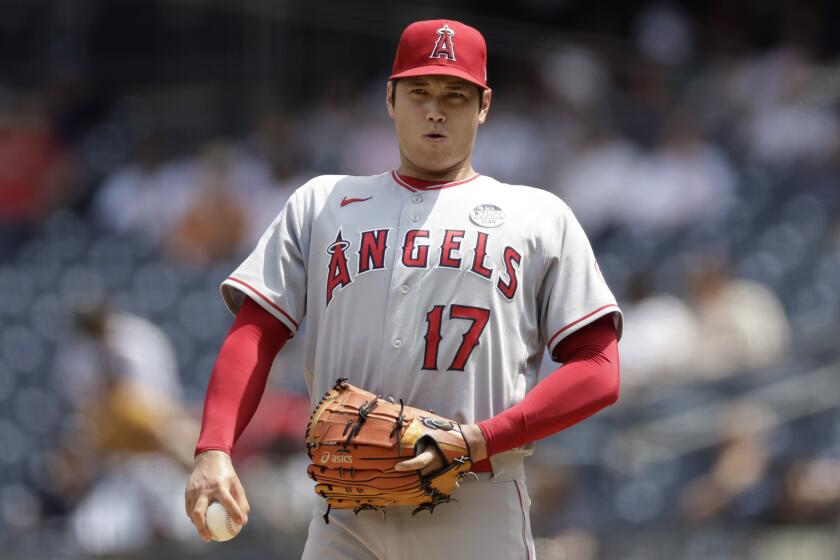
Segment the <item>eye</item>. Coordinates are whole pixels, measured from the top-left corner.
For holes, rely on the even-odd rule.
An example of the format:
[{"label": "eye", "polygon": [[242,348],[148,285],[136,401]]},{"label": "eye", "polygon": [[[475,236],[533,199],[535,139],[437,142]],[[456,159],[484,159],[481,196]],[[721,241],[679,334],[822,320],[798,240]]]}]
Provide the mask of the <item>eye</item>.
[{"label": "eye", "polygon": [[410,93],[416,95],[422,95],[426,93],[424,89],[420,88],[415,88],[411,90],[410,89]]},{"label": "eye", "polygon": [[453,92],[449,92],[448,96],[451,98],[465,98],[465,96],[463,93],[455,91],[451,91]]}]

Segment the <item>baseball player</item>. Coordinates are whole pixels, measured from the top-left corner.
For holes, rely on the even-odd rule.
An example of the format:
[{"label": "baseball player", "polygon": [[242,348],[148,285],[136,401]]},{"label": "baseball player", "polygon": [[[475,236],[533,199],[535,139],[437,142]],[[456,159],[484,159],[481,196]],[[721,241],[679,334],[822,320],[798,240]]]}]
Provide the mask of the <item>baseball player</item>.
[{"label": "baseball player", "polygon": [[[391,395],[460,422],[471,451],[477,480],[465,480],[446,506],[412,516],[412,508],[391,507],[384,516],[376,512],[333,511],[329,525],[314,514],[303,557],[307,559],[534,558],[523,464],[535,441],[578,422],[618,399],[618,345],[622,315],[598,268],[588,240],[569,208],[555,195],[536,188],[503,183],[475,172],[470,163],[477,130],[487,117],[493,95],[487,84],[485,40],[476,29],[452,20],[414,22],[403,31],[386,91],[387,110],[394,123],[400,149],[400,168],[373,176],[318,176],[296,190],[248,258],[221,284],[223,299],[236,318],[221,349],[209,383],[195,465],[186,493],[186,510],[205,540],[204,513],[210,500],[220,500],[239,521],[247,522],[249,506],[228,454],[258,404],[272,359],[306,318],[305,375],[313,404],[341,377],[377,395]],[[429,448],[397,466],[427,472],[441,465],[440,454]],[[538,380],[538,369],[545,347],[562,366]]]}]

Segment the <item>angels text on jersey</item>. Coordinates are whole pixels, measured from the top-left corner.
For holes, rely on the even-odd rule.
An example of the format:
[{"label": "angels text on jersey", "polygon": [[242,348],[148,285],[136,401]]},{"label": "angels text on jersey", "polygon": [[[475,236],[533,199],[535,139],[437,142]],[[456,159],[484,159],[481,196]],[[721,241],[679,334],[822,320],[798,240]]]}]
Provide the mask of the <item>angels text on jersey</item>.
[{"label": "angels text on jersey", "polygon": [[[409,229],[399,243],[400,257],[394,259],[394,265],[409,268],[437,268],[464,269],[492,283],[499,292],[511,301],[515,296],[519,285],[518,273],[522,262],[522,252],[510,245],[505,246],[498,258],[488,255],[492,246],[492,234],[478,231],[468,237],[470,245],[463,247],[467,232],[462,229]],[[337,290],[342,290],[354,282],[359,275],[373,271],[385,269],[386,251],[393,247],[389,244],[390,228],[361,231],[354,247],[352,239],[345,239],[341,229],[337,233],[335,241],[325,249],[330,257],[326,279],[326,306],[335,298]],[[358,255],[356,268],[352,268],[348,261],[349,252],[354,252]],[[430,254],[433,242],[438,250],[436,255]]]}]

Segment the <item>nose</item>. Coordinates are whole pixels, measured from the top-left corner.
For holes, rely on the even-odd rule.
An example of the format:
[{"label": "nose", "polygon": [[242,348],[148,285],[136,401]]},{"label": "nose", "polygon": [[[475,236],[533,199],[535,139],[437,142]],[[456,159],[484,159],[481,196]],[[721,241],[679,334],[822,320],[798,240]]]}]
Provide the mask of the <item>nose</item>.
[{"label": "nose", "polygon": [[427,112],[427,120],[434,123],[445,123],[446,118],[443,112],[439,110],[438,104],[435,102],[430,102]]}]

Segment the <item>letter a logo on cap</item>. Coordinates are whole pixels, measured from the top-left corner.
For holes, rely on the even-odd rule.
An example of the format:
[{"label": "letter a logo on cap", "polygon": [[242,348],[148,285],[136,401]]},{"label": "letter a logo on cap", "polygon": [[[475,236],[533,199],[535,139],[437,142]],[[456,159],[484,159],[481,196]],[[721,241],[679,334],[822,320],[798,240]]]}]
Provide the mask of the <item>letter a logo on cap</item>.
[{"label": "letter a logo on cap", "polygon": [[429,58],[443,58],[454,62],[456,60],[454,52],[454,47],[452,39],[455,33],[446,23],[444,26],[437,30],[438,37],[431,54]]}]

